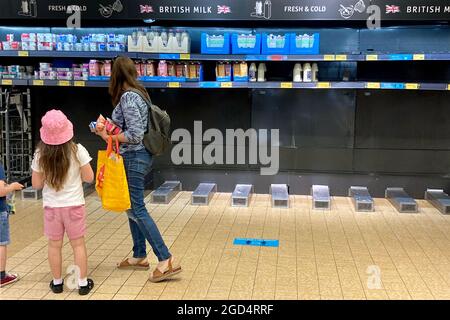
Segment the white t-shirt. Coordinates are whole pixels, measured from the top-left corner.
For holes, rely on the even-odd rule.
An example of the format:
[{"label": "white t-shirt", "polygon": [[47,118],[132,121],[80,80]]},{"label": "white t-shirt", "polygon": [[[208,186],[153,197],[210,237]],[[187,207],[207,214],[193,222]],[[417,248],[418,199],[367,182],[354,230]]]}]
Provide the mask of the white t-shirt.
[{"label": "white t-shirt", "polygon": [[[74,159],[69,169],[64,188],[57,192],[45,183],[42,194],[43,194],[43,207],[64,207],[84,205],[85,204],[84,193],[81,176],[81,167],[89,163],[92,159],[85,147],[78,143],[77,157],[80,163],[80,166]],[[36,152],[33,159],[31,169],[39,173],[42,172],[39,163],[39,152]]]}]

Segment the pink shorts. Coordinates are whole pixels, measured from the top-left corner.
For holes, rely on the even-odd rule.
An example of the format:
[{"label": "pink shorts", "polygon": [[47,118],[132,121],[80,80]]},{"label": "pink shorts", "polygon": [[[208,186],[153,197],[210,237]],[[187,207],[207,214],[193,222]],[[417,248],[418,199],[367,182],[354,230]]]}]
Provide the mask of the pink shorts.
[{"label": "pink shorts", "polygon": [[64,239],[64,232],[66,232],[69,240],[74,240],[85,236],[86,230],[86,214],[84,205],[76,206],[56,208],[46,207],[44,209],[44,234],[51,240],[57,241]]}]

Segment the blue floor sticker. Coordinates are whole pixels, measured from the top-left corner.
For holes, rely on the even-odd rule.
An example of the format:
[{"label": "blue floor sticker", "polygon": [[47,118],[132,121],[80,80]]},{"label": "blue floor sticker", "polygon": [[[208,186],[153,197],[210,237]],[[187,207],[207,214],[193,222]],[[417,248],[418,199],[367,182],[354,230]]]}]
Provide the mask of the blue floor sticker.
[{"label": "blue floor sticker", "polygon": [[240,245],[255,246],[274,247],[278,247],[279,245],[279,241],[277,240],[254,239],[238,238],[236,238],[233,243],[235,245]]}]

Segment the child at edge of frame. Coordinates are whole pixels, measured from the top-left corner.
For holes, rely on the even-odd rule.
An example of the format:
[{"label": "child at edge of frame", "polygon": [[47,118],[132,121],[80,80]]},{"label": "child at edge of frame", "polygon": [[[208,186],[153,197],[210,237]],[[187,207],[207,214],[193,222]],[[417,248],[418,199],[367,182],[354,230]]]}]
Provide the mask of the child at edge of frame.
[{"label": "child at edge of frame", "polygon": [[40,137],[41,141],[37,147],[32,163],[32,185],[34,189],[42,189],[44,213],[44,232],[48,240],[48,258],[53,279],[49,285],[52,292],[58,295],[64,291],[64,282],[62,272],[62,250],[64,237],[66,233],[74,253],[74,270],[77,279],[69,285],[69,289],[78,289],[79,295],[88,295],[94,286],[93,280],[87,278],[88,268],[85,240],[86,230],[86,217],[84,193],[82,182],[92,183],[94,179],[94,174],[90,163],[92,159],[84,146],[74,142],[74,135],[73,124],[61,110],[49,110],[41,120]]},{"label": "child at edge of frame", "polygon": [[10,184],[6,184],[6,177],[4,169],[0,163],[0,288],[13,283],[19,280],[19,276],[17,274],[11,273],[6,272],[7,247],[10,243],[10,234],[9,217],[10,213],[8,207],[7,200],[7,196],[17,191],[22,190],[24,186],[17,182],[14,182]]}]

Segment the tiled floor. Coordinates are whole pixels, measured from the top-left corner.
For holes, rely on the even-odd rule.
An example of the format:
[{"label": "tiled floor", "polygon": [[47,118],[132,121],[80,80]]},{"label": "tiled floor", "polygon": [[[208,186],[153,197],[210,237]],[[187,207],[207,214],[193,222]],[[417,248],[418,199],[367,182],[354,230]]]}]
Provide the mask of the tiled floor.
[{"label": "tiled floor", "polygon": [[[425,201],[419,201],[420,214],[400,214],[384,199],[375,199],[376,213],[355,213],[349,198],[333,198],[332,211],[312,211],[310,196],[291,196],[291,209],[271,209],[268,195],[254,195],[249,208],[230,208],[230,193],[217,193],[208,207],[190,206],[190,192],[182,192],[168,205],[147,204],[172,252],[181,262],[184,270],[177,279],[155,285],[147,281],[149,271],[124,271],[115,269],[116,263],[131,253],[131,239],[126,216],[103,211],[95,195],[88,197],[88,243],[90,276],[97,282],[93,292],[85,298],[70,290],[59,296],[49,292],[48,283],[51,279],[48,266],[46,240],[42,235],[42,210],[38,202],[18,203],[18,213],[11,218],[13,243],[10,248],[9,269],[20,273],[21,281],[0,289],[0,299],[261,299],[450,299],[450,216],[442,215]],[[279,239],[279,248],[234,246],[233,239],[237,237]],[[73,258],[69,244],[64,245],[64,270],[71,264]],[[152,268],[157,260],[150,253]]]}]

